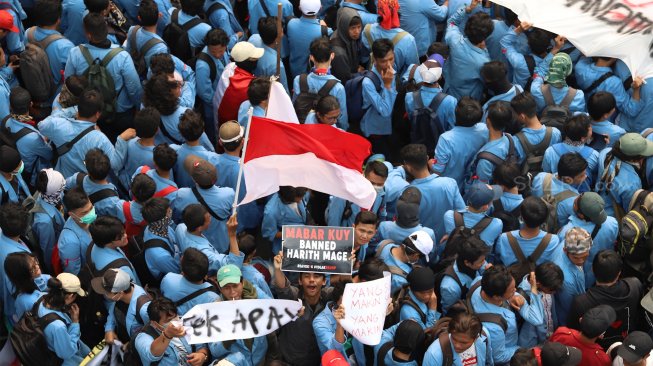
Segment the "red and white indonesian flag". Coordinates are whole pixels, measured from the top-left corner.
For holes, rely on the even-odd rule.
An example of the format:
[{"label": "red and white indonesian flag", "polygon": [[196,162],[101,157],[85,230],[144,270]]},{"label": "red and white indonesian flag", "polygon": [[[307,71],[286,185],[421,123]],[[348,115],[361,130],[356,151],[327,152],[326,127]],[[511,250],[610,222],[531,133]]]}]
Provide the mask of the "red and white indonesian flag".
[{"label": "red and white indonesian flag", "polygon": [[372,206],[376,197],[376,193],[372,185],[362,174],[361,168],[365,159],[370,155],[371,145],[367,140],[360,136],[342,131],[331,126],[319,124],[309,125],[286,123],[258,117],[252,117],[247,148],[243,161],[244,178],[247,183],[247,193],[240,205],[277,192],[280,186],[304,187],[348,200],[366,209]]},{"label": "red and white indonesian flag", "polygon": [[268,105],[266,113],[266,118],[275,120],[295,123],[299,123],[293,104],[288,94],[285,90],[282,84],[277,81],[272,81],[271,88],[269,95]]}]

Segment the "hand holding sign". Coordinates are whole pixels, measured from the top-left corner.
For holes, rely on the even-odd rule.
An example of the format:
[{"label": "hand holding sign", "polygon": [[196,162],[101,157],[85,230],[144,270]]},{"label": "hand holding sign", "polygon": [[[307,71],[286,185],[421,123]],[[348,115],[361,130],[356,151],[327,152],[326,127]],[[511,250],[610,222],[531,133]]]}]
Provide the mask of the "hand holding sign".
[{"label": "hand holding sign", "polygon": [[344,319],[340,319],[340,323],[344,329],[364,344],[371,345],[377,345],[380,341],[388,305],[390,301],[391,277],[390,272],[384,272],[384,278],[372,281],[360,283],[349,283],[346,285],[341,307],[346,310]]},{"label": "hand holding sign", "polygon": [[[305,272],[310,272],[351,275],[352,263],[349,258],[353,247],[353,227],[324,227],[292,225],[282,227],[282,256],[281,267],[282,271]],[[275,256],[275,270],[277,265],[277,260]]]}]

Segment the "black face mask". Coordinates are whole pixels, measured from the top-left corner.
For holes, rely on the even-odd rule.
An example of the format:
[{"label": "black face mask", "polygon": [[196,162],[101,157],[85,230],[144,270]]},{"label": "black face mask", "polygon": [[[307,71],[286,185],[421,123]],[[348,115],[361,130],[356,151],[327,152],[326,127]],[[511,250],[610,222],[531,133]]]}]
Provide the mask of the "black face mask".
[{"label": "black face mask", "polygon": [[476,273],[477,271],[465,265],[462,260],[458,260],[456,261],[457,263],[458,269],[461,273],[465,274],[471,278],[473,279],[476,277]]},{"label": "black face mask", "polygon": [[508,91],[512,88],[513,84],[509,83],[507,79],[503,79],[503,80],[488,83],[487,81],[485,84],[486,87],[494,96],[506,93]]},{"label": "black face mask", "polygon": [[237,62],[236,64],[238,67],[243,69],[248,72],[253,74],[257,66],[258,60],[246,60],[242,62]]}]

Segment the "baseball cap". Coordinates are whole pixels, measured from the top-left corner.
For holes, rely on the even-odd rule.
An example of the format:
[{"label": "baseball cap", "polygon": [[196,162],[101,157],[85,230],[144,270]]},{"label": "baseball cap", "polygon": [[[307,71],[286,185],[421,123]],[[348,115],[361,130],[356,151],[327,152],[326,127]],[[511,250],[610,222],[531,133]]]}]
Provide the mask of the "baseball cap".
[{"label": "baseball cap", "polygon": [[653,156],[653,141],[648,140],[639,134],[637,133],[626,133],[619,139],[620,149],[626,156],[644,156],[646,157]]},{"label": "baseball cap", "polygon": [[574,227],[567,231],[564,238],[565,242],[564,247],[568,253],[573,254],[579,254],[588,252],[591,248],[592,244],[592,239],[590,234],[585,229],[578,227]]},{"label": "baseball cap", "polygon": [[422,326],[412,319],[408,319],[401,322],[399,326],[397,327],[393,341],[393,346],[403,353],[411,354],[423,343],[425,335]]},{"label": "baseball cap", "polygon": [[102,277],[97,277],[92,279],[91,284],[94,291],[99,294],[103,295],[125,291],[131,286],[131,279],[127,273],[120,269],[108,269]]},{"label": "baseball cap", "polygon": [[582,352],[578,349],[574,347],[564,345],[557,342],[546,342],[541,349],[541,354],[542,366],[575,366],[579,364],[582,358]]},{"label": "baseball cap", "polygon": [[321,8],[321,1],[319,0],[301,0],[300,3],[299,7],[301,11],[304,15],[312,16],[317,14]]},{"label": "baseball cap", "polygon": [[426,267],[419,267],[414,269],[408,274],[407,278],[410,288],[413,292],[418,292],[422,291],[433,290],[435,286],[434,273],[430,268]]},{"label": "baseball cap", "polygon": [[262,57],[264,53],[264,49],[255,47],[252,43],[243,41],[236,43],[231,52],[231,56],[235,62],[242,62],[246,60],[251,58],[258,59]]},{"label": "baseball cap", "polygon": [[583,334],[589,338],[594,338],[599,336],[605,332],[616,319],[616,313],[614,309],[608,305],[600,305],[586,311],[581,320],[580,329]]},{"label": "baseball cap", "polygon": [[81,288],[81,284],[79,279],[76,275],[69,273],[63,273],[59,274],[56,278],[62,283],[62,287],[65,292],[70,293],[74,293],[80,296],[84,297],[88,294]]},{"label": "baseball cap", "polygon": [[15,26],[14,22],[14,18],[11,13],[5,10],[0,10],[0,29],[7,30],[15,33],[19,32],[19,29]]},{"label": "baseball cap", "polygon": [[578,206],[580,213],[587,217],[591,222],[597,225],[603,224],[607,219],[607,215],[604,209],[605,205],[605,202],[602,197],[598,194],[594,192],[584,192],[579,197]]},{"label": "baseball cap", "polygon": [[433,53],[435,54],[430,55],[427,60],[430,60],[438,62],[440,65],[440,67],[443,67],[445,62],[444,57],[441,55],[437,53]]},{"label": "baseball cap", "polygon": [[244,136],[244,128],[234,121],[228,121],[220,126],[219,133],[220,142],[227,143],[236,141]]},{"label": "baseball cap", "polygon": [[184,167],[191,177],[195,183],[201,187],[209,187],[213,185],[217,179],[217,170],[214,165],[203,159],[195,155],[189,155],[184,162]]},{"label": "baseball cap", "polygon": [[470,187],[465,195],[465,201],[469,206],[477,208],[490,203],[495,200],[499,199],[503,193],[503,192],[500,186],[491,186],[484,183],[475,183]]},{"label": "baseball cap", "polygon": [[426,261],[429,262],[429,254],[433,248],[433,241],[430,236],[430,235],[425,232],[420,230],[421,231],[416,231],[411,234],[405,239],[403,243],[408,246],[416,249],[422,254],[426,257]]},{"label": "baseball cap", "polygon": [[330,350],[325,352],[321,360],[321,366],[349,366],[349,364],[345,357],[337,350]]},{"label": "baseball cap", "polygon": [[617,349],[617,354],[626,362],[632,364],[636,363],[646,357],[650,353],[653,348],[653,341],[649,335],[641,331],[634,331],[627,335],[622,344]]},{"label": "baseball cap", "polygon": [[241,282],[242,272],[237,266],[230,264],[220,268],[217,274],[217,279],[220,286],[225,286],[229,284],[235,284]]}]

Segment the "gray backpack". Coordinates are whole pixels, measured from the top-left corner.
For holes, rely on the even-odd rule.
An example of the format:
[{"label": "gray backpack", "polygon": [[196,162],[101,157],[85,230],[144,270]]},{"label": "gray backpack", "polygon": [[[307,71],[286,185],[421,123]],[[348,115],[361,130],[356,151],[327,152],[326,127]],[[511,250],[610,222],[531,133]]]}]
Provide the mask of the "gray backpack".
[{"label": "gray backpack", "polygon": [[47,47],[56,41],[64,37],[60,34],[52,34],[40,41],[36,41],[34,34],[36,27],[32,27],[26,31],[27,43],[24,50],[20,55],[20,72],[23,84],[30,94],[35,104],[49,104],[51,98],[56,94],[57,88],[52,74],[48,56],[45,51]]}]

